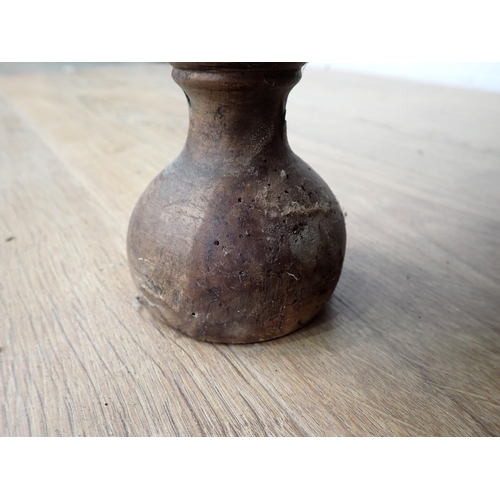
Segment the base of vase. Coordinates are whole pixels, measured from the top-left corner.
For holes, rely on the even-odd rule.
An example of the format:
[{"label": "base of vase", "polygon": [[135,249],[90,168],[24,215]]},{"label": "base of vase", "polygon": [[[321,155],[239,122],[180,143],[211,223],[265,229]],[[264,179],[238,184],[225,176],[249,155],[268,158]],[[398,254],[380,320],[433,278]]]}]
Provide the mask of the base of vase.
[{"label": "base of vase", "polygon": [[194,331],[185,329],[175,321],[170,321],[154,303],[148,300],[144,293],[136,297],[140,304],[144,306],[148,312],[159,326],[163,325],[176,331],[181,334],[202,342],[222,344],[251,344],[275,340],[291,334],[307,325],[322,311],[324,306],[320,307],[310,318],[299,320],[290,329],[278,331],[256,332],[242,328],[238,329],[226,329],[209,333],[204,333],[203,329]]}]

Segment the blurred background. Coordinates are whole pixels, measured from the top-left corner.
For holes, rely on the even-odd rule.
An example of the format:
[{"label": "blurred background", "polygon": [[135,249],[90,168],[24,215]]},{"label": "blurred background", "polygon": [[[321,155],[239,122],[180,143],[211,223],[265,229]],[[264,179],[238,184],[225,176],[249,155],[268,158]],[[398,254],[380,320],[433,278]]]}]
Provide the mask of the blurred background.
[{"label": "blurred background", "polygon": [[406,63],[400,63],[354,62],[350,63],[340,62],[318,62],[309,65],[319,67],[329,70],[337,70],[376,75],[377,76],[390,77],[433,84],[445,85],[453,87],[474,89],[500,93],[500,63],[488,63],[446,62],[442,63],[438,62],[424,63],[420,62]]},{"label": "blurred background", "polygon": [[[500,62],[432,62],[428,63],[416,62],[407,63],[395,62],[334,62],[309,62],[307,66],[328,70],[358,73],[425,83],[441,85],[459,88],[466,88],[500,93]],[[29,63],[0,63],[0,73],[17,73],[43,71],[55,71],[72,72],[77,68],[81,69],[107,65],[121,65],[130,63],[84,63],[80,62],[40,63]]]}]

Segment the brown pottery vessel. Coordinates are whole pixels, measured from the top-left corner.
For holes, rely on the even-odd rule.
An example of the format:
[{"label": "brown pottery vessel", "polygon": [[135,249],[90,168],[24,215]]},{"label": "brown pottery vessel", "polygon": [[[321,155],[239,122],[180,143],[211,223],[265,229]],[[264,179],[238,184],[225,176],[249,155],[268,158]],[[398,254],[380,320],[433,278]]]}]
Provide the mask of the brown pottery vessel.
[{"label": "brown pottery vessel", "polygon": [[189,130],[186,144],[180,155],[153,180],[139,199],[131,217],[128,234],[128,261],[141,300],[157,319],[198,340],[228,343],[258,342],[286,335],[310,321],[331,296],[339,279],[345,252],[346,236],[343,213],[330,188],[314,170],[292,152],[287,140],[285,114],[287,95],[300,78],[304,63],[172,63],[174,80],[186,94],[189,107]]}]

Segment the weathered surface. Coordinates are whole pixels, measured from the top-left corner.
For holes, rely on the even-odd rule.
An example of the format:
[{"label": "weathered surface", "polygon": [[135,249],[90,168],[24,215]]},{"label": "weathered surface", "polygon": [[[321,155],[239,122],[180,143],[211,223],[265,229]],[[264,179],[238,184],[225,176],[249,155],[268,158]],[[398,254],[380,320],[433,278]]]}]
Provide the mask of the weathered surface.
[{"label": "weathered surface", "polygon": [[340,280],[330,301],[310,323],[296,333],[265,343],[240,345],[197,342],[166,326],[159,328],[145,308],[138,306],[125,252],[127,227],[133,207],[153,177],[182,150],[187,131],[186,97],[172,80],[167,65],[137,64],[74,71],[0,76],[0,436],[500,436],[500,189],[500,95],[307,68],[300,83],[290,96],[287,113],[290,142],[300,157],[307,158],[342,201],[348,228],[347,251]]},{"label": "weathered surface", "polygon": [[304,162],[291,151],[286,136],[285,106],[288,92],[300,78],[302,63],[294,63],[205,67],[196,64],[174,63],[173,77],[186,94],[190,110],[190,124],[187,142],[179,157],[155,178],[138,201],[131,218],[128,236],[128,258],[133,277],[144,303],[156,317],[188,335],[205,341],[235,343],[263,341],[288,334],[311,320],[331,296],[338,281],[344,257],[346,240],[344,217],[340,206],[326,183]]}]

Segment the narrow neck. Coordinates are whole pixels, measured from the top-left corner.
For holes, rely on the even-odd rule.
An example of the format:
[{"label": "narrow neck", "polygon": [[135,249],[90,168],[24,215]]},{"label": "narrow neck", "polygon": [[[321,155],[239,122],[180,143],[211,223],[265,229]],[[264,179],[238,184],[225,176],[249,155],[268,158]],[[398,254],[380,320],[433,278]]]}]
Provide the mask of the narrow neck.
[{"label": "narrow neck", "polygon": [[208,154],[211,158],[242,154],[248,156],[255,156],[269,149],[276,152],[283,149],[288,149],[285,115],[287,97],[292,87],[301,79],[301,64],[296,62],[294,67],[287,63],[282,63],[284,67],[277,67],[262,63],[258,68],[220,67],[200,68],[193,63],[185,67],[177,67],[174,62],[173,78],[185,93],[188,101],[190,114],[188,138],[186,144],[185,153],[201,158]]}]

